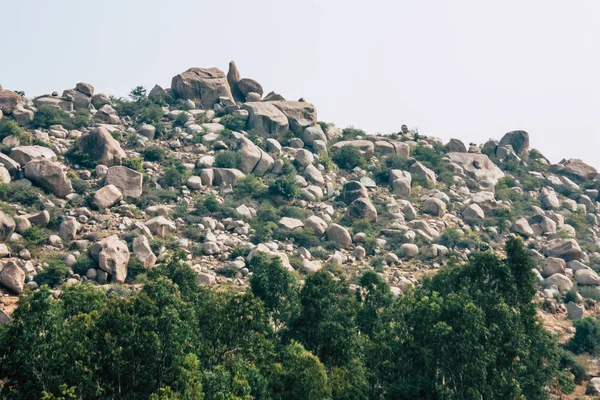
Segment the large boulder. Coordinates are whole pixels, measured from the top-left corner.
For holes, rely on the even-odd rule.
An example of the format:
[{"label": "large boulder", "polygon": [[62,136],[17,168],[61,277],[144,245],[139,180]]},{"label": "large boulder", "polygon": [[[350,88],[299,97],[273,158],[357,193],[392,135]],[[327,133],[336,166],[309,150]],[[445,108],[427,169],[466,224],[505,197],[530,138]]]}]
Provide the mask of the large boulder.
[{"label": "large boulder", "polygon": [[387,140],[377,140],[374,144],[375,148],[375,152],[382,155],[393,155],[401,159],[405,160],[409,158],[410,152],[410,146],[406,143],[395,140]]},{"label": "large boulder", "polygon": [[56,161],[57,157],[55,153],[50,149],[46,147],[34,145],[35,146],[18,146],[13,148],[9,154],[9,157],[19,164],[24,165],[30,161],[40,159],[44,159],[52,161]]},{"label": "large boulder", "polygon": [[365,186],[361,183],[357,181],[349,181],[345,183],[342,190],[341,198],[344,203],[349,204],[359,198],[368,198],[368,192]]},{"label": "large boulder", "polygon": [[463,220],[468,223],[477,223],[483,221],[485,215],[483,210],[477,203],[473,203],[464,210],[462,214]]},{"label": "large boulder", "polygon": [[349,206],[347,210],[347,214],[351,221],[361,220],[376,221],[377,219],[377,211],[375,207],[368,198],[358,198],[352,202]]},{"label": "large boulder", "polygon": [[241,177],[242,179],[245,175],[243,172],[237,169],[229,168],[213,168],[210,170],[214,173],[213,184],[215,186],[219,186],[222,184],[234,186]]},{"label": "large boulder", "polygon": [[528,153],[529,148],[530,144],[529,135],[526,131],[518,130],[516,131],[512,131],[505,134],[500,141],[499,147],[503,147],[509,145],[511,145],[515,153],[519,155]]},{"label": "large boulder", "polygon": [[534,232],[527,220],[526,218],[521,218],[514,222],[514,223],[512,227],[513,231],[526,237],[534,236]]},{"label": "large boulder", "polygon": [[465,145],[462,141],[458,139],[453,138],[451,139],[450,139],[447,145],[449,153],[450,152],[455,152],[466,153],[467,149]]},{"label": "large boulder", "polygon": [[91,102],[91,96],[81,92],[75,89],[68,89],[63,91],[62,98],[68,98],[72,99],[75,110],[87,110]]},{"label": "large boulder", "polygon": [[598,171],[593,167],[587,164],[583,161],[579,159],[570,159],[568,160],[562,160],[557,166],[559,171],[569,173],[583,179],[592,179],[598,175]]},{"label": "large boulder", "polygon": [[562,259],[553,257],[549,257],[545,260],[542,272],[543,277],[549,277],[555,274],[560,274],[565,275],[566,267],[566,262]]},{"label": "large boulder", "polygon": [[304,224],[306,228],[312,229],[312,230],[317,236],[321,237],[326,232],[327,228],[327,222],[326,222],[321,218],[317,216],[313,215],[308,218],[307,219]]},{"label": "large boulder", "polygon": [[238,85],[241,79],[240,73],[234,61],[230,61],[227,76],[227,81],[230,87],[234,100],[241,103],[245,102],[245,96],[239,89]]},{"label": "large boulder", "polygon": [[177,75],[172,80],[171,87],[175,96],[182,99],[189,99],[199,101],[204,109],[208,109],[212,108],[214,104],[218,102],[220,97],[224,97],[233,98],[227,79],[223,71],[217,68],[199,68],[195,67]]},{"label": "large boulder", "polygon": [[423,212],[431,215],[440,217],[446,214],[446,207],[445,203],[441,200],[437,198],[427,198],[423,203]]},{"label": "large boulder", "polygon": [[8,90],[4,90],[0,89],[0,111],[7,115],[12,113],[18,106],[23,104],[23,100],[21,96],[15,92]]},{"label": "large boulder", "polygon": [[165,238],[167,235],[176,231],[176,226],[174,222],[162,216],[157,216],[145,222],[146,227],[154,234],[161,238]]},{"label": "large boulder", "polygon": [[34,99],[33,102],[36,107],[48,106],[64,110],[64,111],[71,112],[73,111],[73,102],[67,99],[62,97],[45,95],[46,96],[41,96]]},{"label": "large boulder", "polygon": [[328,241],[332,242],[338,249],[343,249],[349,247],[352,243],[352,239],[347,229],[340,225],[334,223],[329,226],[326,231],[326,236]]},{"label": "large boulder", "polygon": [[590,269],[580,269],[575,272],[574,277],[579,285],[587,285],[600,286],[600,278],[594,270]]},{"label": "large boulder", "polygon": [[545,254],[550,257],[555,257],[564,259],[566,261],[577,260],[581,259],[582,255],[582,251],[579,245],[575,239],[557,239],[548,243],[548,244],[544,249]]},{"label": "large boulder", "polygon": [[545,279],[544,284],[546,286],[556,286],[561,292],[565,292],[573,288],[573,282],[566,276],[562,274],[558,273]]},{"label": "large boulder", "polygon": [[237,152],[242,156],[241,171],[244,173],[252,173],[260,176],[270,171],[273,166],[274,162],[273,158],[270,155],[244,136],[240,135],[237,140]]},{"label": "large boulder", "polygon": [[296,101],[274,101],[270,103],[275,105],[288,119],[290,129],[298,136],[303,134],[304,130],[308,127],[317,124],[317,115],[316,108],[311,103]]},{"label": "large boulder", "polygon": [[500,178],[504,177],[504,173],[490,160],[488,156],[484,154],[451,152],[447,154],[449,160],[461,166],[467,175],[471,176],[475,180],[480,183],[483,188],[493,188]]},{"label": "large boulder", "polygon": [[15,222],[12,217],[0,210],[0,241],[8,241],[14,232],[16,227]]},{"label": "large boulder", "polygon": [[133,240],[132,247],[133,252],[136,258],[147,268],[151,268],[155,265],[157,258],[152,251],[148,240],[145,235],[140,235]]},{"label": "large boulder", "polygon": [[238,87],[245,97],[248,97],[248,94],[252,93],[256,93],[262,97],[263,93],[263,89],[261,85],[255,80],[248,78],[241,78],[238,83]]},{"label": "large boulder", "polygon": [[3,267],[0,271],[0,284],[17,294],[21,293],[23,291],[25,282],[25,272],[13,261],[8,261]]},{"label": "large boulder", "polygon": [[71,181],[67,176],[61,164],[47,159],[36,159],[28,162],[25,166],[25,177],[38,186],[52,193],[56,196],[62,198],[73,191]]},{"label": "large boulder", "polygon": [[109,185],[113,185],[117,187],[124,197],[137,198],[141,197],[142,193],[143,174],[127,167],[123,166],[109,167],[105,179],[105,184]]},{"label": "large boulder", "polygon": [[270,102],[249,102],[242,105],[242,110],[247,110],[249,115],[248,124],[250,130],[255,134],[266,137],[273,137],[280,138],[288,132],[288,119],[281,111]]},{"label": "large boulder", "polygon": [[110,167],[120,165],[127,156],[125,152],[121,147],[118,141],[113,138],[108,130],[104,127],[97,127],[89,133],[82,136],[77,143],[77,147],[79,151],[86,154],[98,163]]},{"label": "large boulder", "polygon": [[107,185],[96,191],[93,197],[93,201],[100,209],[104,209],[108,208],[112,206],[119,201],[122,200],[123,196],[120,190],[116,186],[112,185]]},{"label": "large boulder", "polygon": [[416,160],[410,167],[410,173],[413,178],[418,181],[426,182],[433,185],[437,184],[437,177],[434,171],[426,167]]},{"label": "large boulder", "polygon": [[373,142],[366,140],[352,140],[350,141],[342,141],[335,143],[332,147],[334,151],[341,148],[345,146],[353,146],[358,148],[363,155],[364,155],[367,160],[373,157],[375,152],[375,147]]},{"label": "large boulder", "polygon": [[130,256],[130,253],[126,243],[119,239],[117,235],[112,235],[92,245],[90,252],[93,258],[97,260],[99,268],[111,275],[113,282],[122,283],[125,281],[127,274],[127,269]]}]

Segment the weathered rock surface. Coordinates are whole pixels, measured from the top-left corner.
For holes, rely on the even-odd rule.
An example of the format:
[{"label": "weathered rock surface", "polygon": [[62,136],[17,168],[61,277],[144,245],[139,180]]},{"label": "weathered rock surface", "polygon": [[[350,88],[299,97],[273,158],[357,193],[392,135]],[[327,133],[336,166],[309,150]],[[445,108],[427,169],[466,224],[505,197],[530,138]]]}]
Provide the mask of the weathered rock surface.
[{"label": "weathered rock surface", "polygon": [[186,71],[175,76],[172,80],[171,87],[176,97],[183,99],[187,99],[199,101],[204,109],[209,109],[222,97],[233,98],[225,73],[217,68],[191,68]]}]

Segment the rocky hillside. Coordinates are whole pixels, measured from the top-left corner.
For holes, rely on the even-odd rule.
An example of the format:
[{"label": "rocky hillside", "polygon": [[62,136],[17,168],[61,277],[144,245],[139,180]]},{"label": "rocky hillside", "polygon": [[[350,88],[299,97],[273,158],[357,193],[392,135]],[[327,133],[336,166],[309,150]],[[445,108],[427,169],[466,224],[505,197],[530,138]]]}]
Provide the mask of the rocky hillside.
[{"label": "rocky hillside", "polygon": [[[288,100],[273,91],[266,94],[258,81],[242,76],[232,61],[226,74],[217,68],[192,68],[173,77],[170,88],[133,89],[128,100],[97,93],[92,85],[78,82],[74,88],[33,98],[0,87],[0,291],[0,324],[10,320],[20,292],[49,284],[58,298],[63,287],[85,281],[112,291],[139,291],[149,269],[183,251],[200,284],[247,288],[252,273],[249,262],[259,253],[281,258],[283,265],[302,279],[324,269],[355,284],[365,271],[374,270],[388,283],[396,296],[453,260],[464,263],[473,252],[489,250],[501,253],[509,236],[520,235],[537,262],[538,291],[535,300],[545,326],[566,341],[575,331],[570,321],[595,315],[600,293],[600,227],[598,223],[600,181],[597,170],[578,159],[568,159],[552,165],[541,152],[531,147],[527,131],[512,131],[495,140],[467,146],[457,138],[446,142],[402,125],[398,132],[377,136],[352,127],[344,129],[318,119],[316,106],[304,100]],[[600,394],[600,385],[591,383],[588,392]]]}]

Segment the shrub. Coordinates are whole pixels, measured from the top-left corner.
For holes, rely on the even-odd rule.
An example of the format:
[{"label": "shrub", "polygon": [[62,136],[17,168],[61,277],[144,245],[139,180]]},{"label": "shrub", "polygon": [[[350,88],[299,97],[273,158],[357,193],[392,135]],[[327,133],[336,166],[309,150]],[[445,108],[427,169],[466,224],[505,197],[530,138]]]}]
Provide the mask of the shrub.
[{"label": "shrub", "polygon": [[576,330],[575,336],[568,342],[568,348],[575,353],[578,354],[582,353],[597,354],[600,349],[600,322],[590,317],[587,317],[576,321],[574,323]]},{"label": "shrub", "polygon": [[448,228],[440,235],[439,242],[440,244],[449,248],[456,247],[462,239],[463,235],[458,229],[454,228]]},{"label": "shrub", "polygon": [[164,113],[162,107],[155,105],[150,105],[150,106],[143,108],[140,113],[138,120],[141,122],[151,124],[155,123],[159,123],[162,119]]},{"label": "shrub", "polygon": [[68,113],[62,109],[46,105],[41,105],[38,109],[31,124],[31,128],[42,128],[46,129],[53,125],[61,125],[67,129],[73,128],[73,124],[70,117]]},{"label": "shrub", "polygon": [[238,117],[231,115],[226,115],[221,118],[220,123],[222,125],[227,129],[234,131],[241,131],[246,130],[246,119]]},{"label": "shrub", "polygon": [[357,167],[365,168],[366,164],[366,160],[358,148],[350,145],[346,145],[338,149],[333,153],[332,160],[337,164],[339,168],[347,170],[352,170]]},{"label": "shrub", "polygon": [[592,299],[596,301],[600,301],[600,289],[599,291],[596,287],[590,286],[582,286],[577,289],[583,298],[588,298]]},{"label": "shrub", "polygon": [[138,276],[146,271],[146,269],[141,261],[135,257],[130,257],[128,264],[126,282],[134,282]]},{"label": "shrub", "polygon": [[48,234],[44,229],[39,227],[33,224],[31,227],[25,230],[22,234],[23,238],[27,241],[29,245],[34,246],[39,246],[44,244],[48,239]]},{"label": "shrub", "polygon": [[261,179],[252,174],[249,174],[244,177],[238,180],[236,186],[236,191],[239,196],[248,196],[256,198],[263,196],[267,192],[267,187]]},{"label": "shrub", "polygon": [[91,116],[88,110],[76,110],[73,116],[72,121],[71,123],[73,127],[78,129],[81,128],[90,126],[91,120]]},{"label": "shrub", "polygon": [[64,263],[63,260],[56,258],[53,258],[46,260],[48,266],[41,272],[35,276],[34,281],[39,285],[47,285],[51,287],[55,287],[63,281],[69,269]]},{"label": "shrub", "polygon": [[290,175],[284,175],[270,182],[269,187],[269,192],[273,195],[278,195],[286,199],[292,199],[298,196],[299,191],[299,187],[294,176]]},{"label": "shrub", "polygon": [[144,172],[143,163],[144,159],[140,157],[136,157],[132,158],[129,158],[124,161],[123,164],[125,166],[139,172]]},{"label": "shrub", "polygon": [[73,189],[77,194],[83,195],[85,194],[90,190],[91,186],[88,182],[82,179],[75,177],[70,179],[72,180],[71,181]]},{"label": "shrub", "polygon": [[352,126],[350,126],[342,130],[343,134],[343,139],[345,140],[349,140],[354,139],[360,136],[363,137],[366,135],[366,132],[360,129],[358,129]]},{"label": "shrub", "polygon": [[85,168],[96,168],[97,163],[90,155],[84,152],[79,151],[76,146],[68,151],[64,156],[73,164],[75,164]]},{"label": "shrub", "polygon": [[565,294],[564,303],[575,302],[577,302],[577,294],[576,290],[572,289]]},{"label": "shrub", "polygon": [[189,114],[185,113],[187,112],[182,112],[180,113],[179,113],[174,121],[173,120],[173,125],[176,127],[184,127],[187,122],[188,122],[189,118]]},{"label": "shrub", "polygon": [[143,150],[143,157],[146,161],[157,162],[155,161],[160,161],[164,158],[165,154],[165,150],[162,148],[158,146],[150,146]]},{"label": "shrub", "polygon": [[23,206],[31,206],[37,208],[41,205],[40,198],[42,194],[41,190],[35,187],[19,181],[15,181],[7,184],[0,184],[0,200],[9,203],[17,203]]},{"label": "shrub", "polygon": [[23,131],[15,121],[7,118],[2,118],[0,121],[0,141],[9,136],[13,136],[19,139],[19,142],[24,145],[31,144],[32,140],[30,135],[27,132]]},{"label": "shrub", "polygon": [[96,262],[86,253],[84,253],[78,257],[75,263],[72,267],[73,272],[82,276],[84,276],[90,268],[96,268]]},{"label": "shrub", "polygon": [[239,169],[241,165],[242,161],[242,157],[239,153],[227,150],[217,152],[215,159],[214,166],[218,168],[234,168]]}]

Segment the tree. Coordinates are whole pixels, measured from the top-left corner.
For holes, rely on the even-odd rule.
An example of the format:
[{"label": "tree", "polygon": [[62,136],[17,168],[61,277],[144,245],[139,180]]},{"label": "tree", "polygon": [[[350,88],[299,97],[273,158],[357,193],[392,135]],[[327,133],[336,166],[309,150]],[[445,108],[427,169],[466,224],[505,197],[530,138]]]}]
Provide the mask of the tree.
[{"label": "tree", "polygon": [[319,359],[308,351],[299,343],[293,341],[282,350],[279,384],[275,391],[279,393],[282,400],[293,400],[297,399],[318,400],[330,399],[331,393],[331,389],[328,383],[327,371]]},{"label": "tree", "polygon": [[132,100],[139,103],[146,99],[146,90],[143,86],[139,85],[141,86],[137,86],[130,91],[129,96]]},{"label": "tree", "polygon": [[600,322],[597,320],[590,317],[588,317],[575,321],[574,323],[576,330],[575,336],[568,341],[568,348],[575,353],[579,354],[584,352],[594,355],[600,353]]}]

